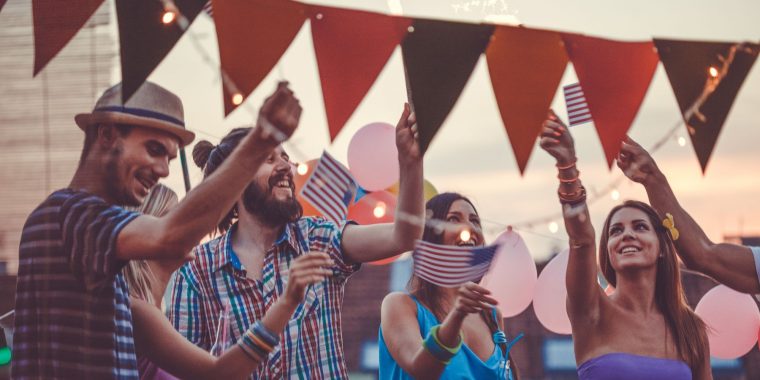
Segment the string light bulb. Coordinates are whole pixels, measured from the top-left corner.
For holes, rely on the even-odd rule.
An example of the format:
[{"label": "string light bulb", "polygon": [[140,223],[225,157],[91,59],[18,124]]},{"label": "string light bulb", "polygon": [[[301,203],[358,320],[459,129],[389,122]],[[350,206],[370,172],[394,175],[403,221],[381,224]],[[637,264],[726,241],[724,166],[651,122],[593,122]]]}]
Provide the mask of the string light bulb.
[{"label": "string light bulb", "polygon": [[465,230],[462,230],[459,237],[460,237],[460,241],[464,242],[468,242],[471,238],[471,234],[468,229],[463,229]]},{"label": "string light bulb", "polygon": [[377,218],[382,218],[386,213],[386,206],[384,202],[378,202],[373,211],[373,215]]},{"label": "string light bulb", "polygon": [[677,142],[680,147],[684,147],[686,145],[686,141],[685,137],[681,136],[679,136],[677,140]]},{"label": "string light bulb", "polygon": [[297,165],[297,169],[296,169],[298,174],[303,176],[303,175],[307,174],[309,168],[307,167],[309,166],[304,163],[298,163]]},{"label": "string light bulb", "polygon": [[616,201],[619,200],[620,196],[620,192],[616,189],[613,189],[611,193],[611,196],[612,200]]},{"label": "string light bulb", "polygon": [[162,20],[163,24],[167,25],[173,23],[176,19],[176,14],[174,11],[170,10],[166,10],[163,14],[162,16]]},{"label": "string light bulb", "polygon": [[243,95],[239,93],[235,93],[232,97],[231,100],[234,105],[240,105],[243,101]]},{"label": "string light bulb", "polygon": [[559,226],[557,222],[553,221],[549,223],[548,228],[551,233],[557,233],[559,229]]},{"label": "string light bulb", "polygon": [[717,78],[719,73],[719,72],[717,68],[713,66],[710,66],[708,70],[708,72],[711,78]]}]

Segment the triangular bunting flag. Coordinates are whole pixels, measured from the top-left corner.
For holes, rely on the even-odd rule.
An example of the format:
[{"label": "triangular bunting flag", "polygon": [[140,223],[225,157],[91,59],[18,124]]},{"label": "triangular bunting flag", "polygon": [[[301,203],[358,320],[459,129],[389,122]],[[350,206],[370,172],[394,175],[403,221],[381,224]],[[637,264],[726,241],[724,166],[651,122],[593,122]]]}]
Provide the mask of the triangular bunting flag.
[{"label": "triangular bunting flag", "polygon": [[[175,21],[165,25],[162,20],[165,10],[162,1],[152,1],[116,0],[116,7],[118,19],[121,54],[122,82],[122,95],[125,103],[143,83],[174,46],[184,32]],[[202,9],[205,4],[205,0],[173,0],[174,3],[190,24]]]},{"label": "triangular bunting flag", "polygon": [[635,118],[652,79],[658,63],[658,58],[651,41],[643,42],[622,42],[571,34],[563,34],[566,49],[571,60],[584,93],[610,169],[619,151],[621,143]]},{"label": "triangular bunting flag", "polygon": [[497,26],[486,54],[492,85],[501,116],[516,158],[520,172],[524,173],[528,161],[552,101],[567,65],[568,59],[560,34],[553,32],[506,26]]},{"label": "triangular bunting flag", "polygon": [[[64,5],[58,0],[32,0],[35,46],[34,77],[38,74],[68,43],[94,13],[103,2],[103,0],[70,0]],[[1,9],[3,4],[0,4]]]},{"label": "triangular bunting flag", "polygon": [[452,109],[469,78],[481,54],[485,49],[493,32],[494,26],[430,20],[416,19],[413,24],[413,32],[409,33],[402,44],[402,50],[410,101],[416,114],[421,150],[425,152],[434,136]]},{"label": "triangular bunting flag", "polygon": [[287,49],[306,19],[305,9],[302,4],[288,0],[212,0],[213,12],[217,35],[222,70],[233,83],[236,88],[230,88],[227,83],[223,83],[223,95],[226,115],[233,111],[260,83],[264,79]]},{"label": "triangular bunting flag", "polygon": [[[730,43],[681,41],[656,39],[654,41],[674,92],[703,172],[704,173],[722,128],[736,96],[758,55],[759,46],[755,44],[742,45]],[[725,66],[726,72],[722,73]]]},{"label": "triangular bunting flag", "polygon": [[6,2],[6,0],[0,0],[0,11],[2,11],[2,9]]},{"label": "triangular bunting flag", "polygon": [[335,138],[373,84],[397,45],[403,40],[412,21],[408,19],[360,11],[313,6],[310,17],[313,42],[319,70],[331,141]]}]

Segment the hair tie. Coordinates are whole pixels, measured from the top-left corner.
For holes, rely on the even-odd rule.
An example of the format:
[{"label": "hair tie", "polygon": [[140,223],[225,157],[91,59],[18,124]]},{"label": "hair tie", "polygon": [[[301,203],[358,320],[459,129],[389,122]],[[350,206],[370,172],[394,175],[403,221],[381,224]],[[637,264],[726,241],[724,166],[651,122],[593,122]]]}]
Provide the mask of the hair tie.
[{"label": "hair tie", "polygon": [[673,241],[677,241],[680,235],[679,231],[678,230],[675,226],[674,218],[673,218],[672,214],[668,213],[666,213],[666,217],[662,222],[663,227],[665,227],[669,232]]}]

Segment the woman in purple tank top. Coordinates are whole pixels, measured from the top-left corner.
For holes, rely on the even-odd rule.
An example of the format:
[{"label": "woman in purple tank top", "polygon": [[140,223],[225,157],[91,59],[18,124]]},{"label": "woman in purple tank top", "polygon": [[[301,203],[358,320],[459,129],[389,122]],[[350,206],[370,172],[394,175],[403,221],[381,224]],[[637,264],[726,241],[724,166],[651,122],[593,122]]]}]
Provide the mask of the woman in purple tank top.
[{"label": "woman in purple tank top", "polygon": [[[551,111],[541,134],[541,147],[556,159],[560,184],[558,193],[570,242],[570,249],[566,280],[568,297],[567,309],[571,324],[579,378],[583,380],[612,379],[625,380],[629,379],[666,380],[711,379],[708,343],[704,324],[686,303],[681,281],[679,267],[672,240],[679,238],[676,231],[665,228],[654,210],[647,204],[636,201],[628,201],[612,209],[606,219],[600,238],[599,266],[596,265],[595,234],[586,203],[586,194],[579,178],[573,140],[567,128]],[[597,283],[598,267],[615,291],[608,297]]]}]

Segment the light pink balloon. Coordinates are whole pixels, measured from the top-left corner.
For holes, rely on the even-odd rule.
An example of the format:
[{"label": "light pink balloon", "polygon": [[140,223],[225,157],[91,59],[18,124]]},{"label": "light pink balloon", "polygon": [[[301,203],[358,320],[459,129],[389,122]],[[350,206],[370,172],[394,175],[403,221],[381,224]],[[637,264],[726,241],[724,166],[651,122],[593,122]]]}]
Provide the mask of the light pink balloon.
[{"label": "light pink balloon", "polygon": [[491,291],[494,297],[499,303],[499,308],[504,317],[511,317],[519,314],[529,306],[533,298],[535,286],[537,279],[537,272],[534,260],[521,236],[515,232],[509,230],[504,232],[496,239],[496,243],[501,244],[494,262],[489,272],[483,280],[484,286]]},{"label": "light pink balloon", "polygon": [[710,347],[710,352],[712,356],[723,359],[733,359],[743,356],[753,348],[757,339],[757,334],[760,327],[760,312],[751,296],[746,294],[740,293],[723,285],[718,285],[706,293],[697,306],[695,311],[708,326],[708,336]]},{"label": "light pink balloon", "polygon": [[571,334],[572,332],[570,323],[566,308],[567,291],[566,286],[565,277],[567,270],[569,254],[567,249],[561,252],[550,261],[544,268],[539,275],[537,280],[533,302],[535,313],[538,319],[544,327],[553,332],[560,334]]},{"label": "light pink balloon", "polygon": [[359,129],[354,135],[349,143],[347,155],[349,169],[361,187],[369,191],[384,190],[399,180],[398,152],[395,142],[395,127],[386,123],[371,123]]}]

